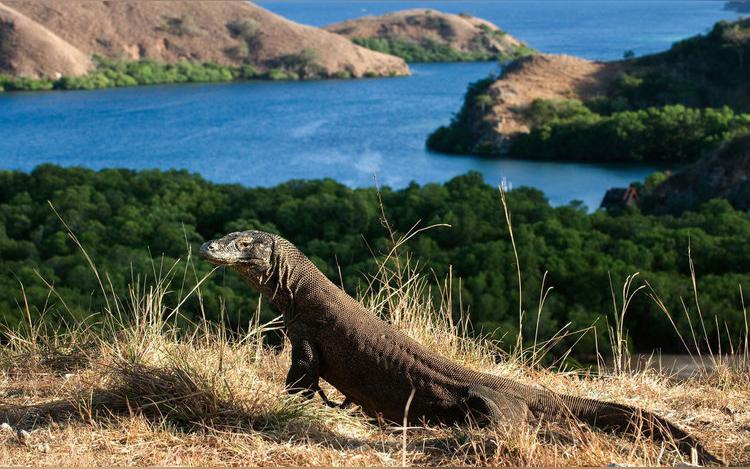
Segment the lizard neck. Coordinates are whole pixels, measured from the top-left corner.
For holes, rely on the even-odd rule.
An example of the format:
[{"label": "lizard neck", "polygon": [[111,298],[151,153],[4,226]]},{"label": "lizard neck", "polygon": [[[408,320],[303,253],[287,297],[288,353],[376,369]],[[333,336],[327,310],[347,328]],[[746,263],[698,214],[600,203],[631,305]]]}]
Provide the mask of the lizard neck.
[{"label": "lizard neck", "polygon": [[312,294],[315,289],[314,286],[329,281],[311,261],[292,244],[283,238],[276,238],[271,266],[260,278],[256,275],[245,277],[246,282],[253,288],[257,289],[282,315],[287,326],[300,315],[306,313],[296,308],[295,300],[299,298],[306,298]]}]

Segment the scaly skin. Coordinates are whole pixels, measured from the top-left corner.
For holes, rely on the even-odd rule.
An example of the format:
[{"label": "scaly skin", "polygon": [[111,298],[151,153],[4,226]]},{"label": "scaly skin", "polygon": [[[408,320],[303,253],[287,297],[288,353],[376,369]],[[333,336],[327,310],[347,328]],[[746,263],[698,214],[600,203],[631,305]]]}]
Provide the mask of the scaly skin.
[{"label": "scaly skin", "polygon": [[723,464],[694,438],[667,420],[649,412],[625,405],[563,395],[521,384],[508,379],[468,369],[433,352],[373,315],[363,306],[331,282],[293,244],[278,236],[256,230],[228,234],[223,238],[205,243],[201,248],[200,255],[213,264],[229,266],[239,273],[248,285],[262,293],[283,316],[287,335],[292,345],[292,363],[286,381],[287,391],[311,398],[317,393],[331,406],[319,386],[319,379],[325,380],[346,396],[346,401],[360,406],[366,414],[397,422],[403,421],[407,400],[414,389],[414,395],[407,416],[409,422],[429,421],[449,424],[465,422],[469,417],[480,423],[503,422],[529,422],[543,417],[555,419],[574,417],[601,428],[621,432],[640,432],[657,440],[675,442],[680,450],[689,455],[695,447],[701,464]]}]

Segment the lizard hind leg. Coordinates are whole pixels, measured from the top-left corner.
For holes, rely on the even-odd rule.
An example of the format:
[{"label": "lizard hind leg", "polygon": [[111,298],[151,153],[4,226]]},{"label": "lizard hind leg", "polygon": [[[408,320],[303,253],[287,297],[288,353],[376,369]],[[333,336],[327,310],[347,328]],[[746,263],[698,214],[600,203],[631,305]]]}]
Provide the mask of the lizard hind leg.
[{"label": "lizard hind leg", "polygon": [[485,386],[478,385],[469,387],[467,391],[465,402],[468,409],[468,417],[481,426],[497,424],[527,424],[532,421],[533,416],[525,402],[515,396],[500,392]]}]

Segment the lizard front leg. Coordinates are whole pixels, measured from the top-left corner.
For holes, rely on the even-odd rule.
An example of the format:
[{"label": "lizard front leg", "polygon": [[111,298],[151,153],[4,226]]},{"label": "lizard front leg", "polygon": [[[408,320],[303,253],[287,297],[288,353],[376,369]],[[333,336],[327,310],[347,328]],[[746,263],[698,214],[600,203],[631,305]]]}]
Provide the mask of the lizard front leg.
[{"label": "lizard front leg", "polygon": [[347,408],[351,401],[347,399],[341,404],[336,404],[328,399],[325,393],[319,386],[320,372],[320,364],[317,350],[311,342],[306,340],[300,340],[292,342],[292,347],[291,366],[287,375],[285,387],[290,394],[300,394],[307,399],[311,399],[317,391],[325,404],[330,407],[336,407]]},{"label": "lizard front leg", "polygon": [[320,391],[319,383],[320,373],[320,364],[317,351],[312,343],[306,340],[297,340],[292,342],[291,361],[291,366],[287,375],[285,387],[290,394],[301,394],[308,399],[312,398],[316,392]]}]

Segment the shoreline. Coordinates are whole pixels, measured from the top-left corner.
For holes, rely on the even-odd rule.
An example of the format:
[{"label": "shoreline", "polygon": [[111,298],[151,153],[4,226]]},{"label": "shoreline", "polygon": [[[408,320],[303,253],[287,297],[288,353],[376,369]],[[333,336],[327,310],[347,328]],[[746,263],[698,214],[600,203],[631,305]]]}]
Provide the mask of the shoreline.
[{"label": "shoreline", "polygon": [[[0,74],[0,93],[48,91],[82,91],[173,84],[208,84],[259,81],[310,81],[333,80],[354,80],[370,78],[389,78],[410,76],[411,71],[407,74],[392,73],[380,75],[372,73],[367,73],[360,77],[347,72],[326,75],[302,70],[272,69],[261,71],[250,65],[238,67],[218,64],[181,61],[174,63],[167,63],[149,59],[133,61],[112,61],[100,59],[95,70],[88,74],[78,77],[63,76],[56,78],[34,78],[4,74]],[[143,69],[148,69],[148,76],[138,73]],[[151,78],[151,72],[158,74],[156,78]]]}]

